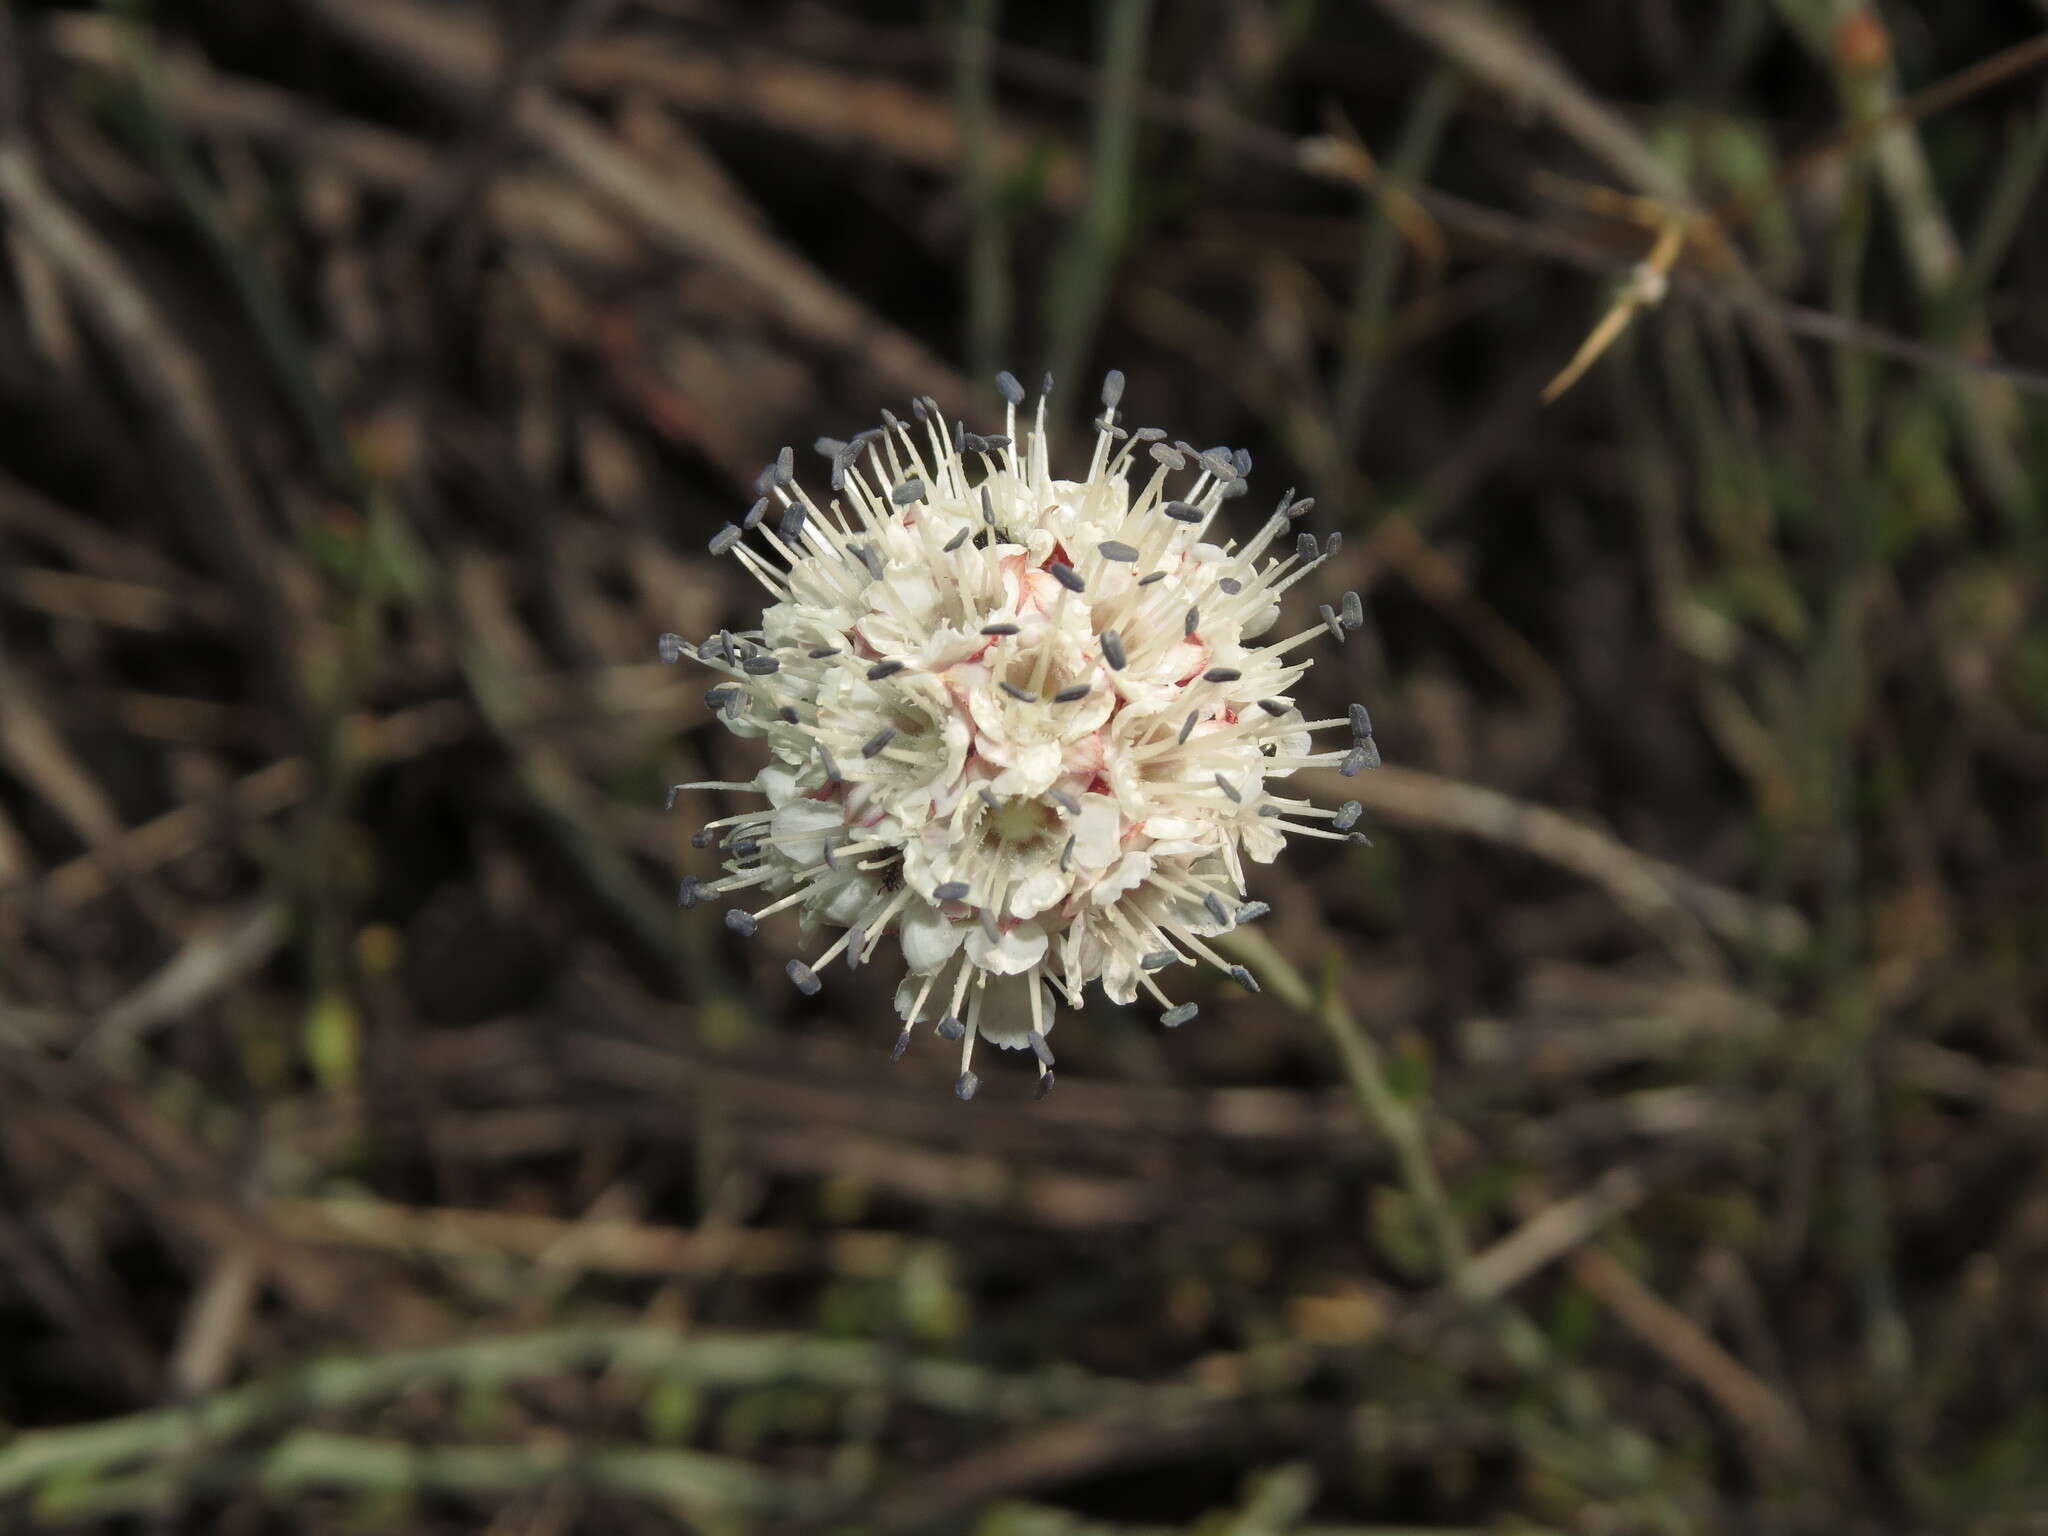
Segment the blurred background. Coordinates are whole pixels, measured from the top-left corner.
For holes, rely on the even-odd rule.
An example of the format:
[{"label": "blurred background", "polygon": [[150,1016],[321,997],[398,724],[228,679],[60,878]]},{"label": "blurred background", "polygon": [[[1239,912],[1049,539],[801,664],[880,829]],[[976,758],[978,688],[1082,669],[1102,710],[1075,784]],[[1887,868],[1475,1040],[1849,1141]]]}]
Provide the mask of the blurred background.
[{"label": "blurred background", "polygon": [[[1790,0],[1144,0],[843,4],[809,0],[226,0],[69,6],[0,3],[0,1528],[134,1532],[612,1532],[1338,1533],[2048,1531],[2048,459],[2048,219],[2048,6]],[[787,917],[746,946],[672,897],[718,795],[661,802],[671,781],[749,777],[760,752],[709,724],[702,669],[659,665],[655,637],[744,624],[756,595],[704,547],[779,448],[849,436],[920,393],[991,429],[996,368],[1058,375],[1057,414],[1077,454],[1103,369],[1123,369],[1132,421],[1254,452],[1256,515],[1293,484],[1347,540],[1299,605],[1364,593],[1367,627],[1307,680],[1323,714],[1366,698],[1388,766],[1314,793],[1363,799],[1374,848],[1307,848],[1262,871],[1265,993],[1196,984],[1203,1015],[1181,1031],[1100,1003],[1061,1024],[1059,1091],[1034,1104],[1029,1063],[989,1052],[971,1105],[930,1039],[892,1067],[891,979],[796,996]]]}]

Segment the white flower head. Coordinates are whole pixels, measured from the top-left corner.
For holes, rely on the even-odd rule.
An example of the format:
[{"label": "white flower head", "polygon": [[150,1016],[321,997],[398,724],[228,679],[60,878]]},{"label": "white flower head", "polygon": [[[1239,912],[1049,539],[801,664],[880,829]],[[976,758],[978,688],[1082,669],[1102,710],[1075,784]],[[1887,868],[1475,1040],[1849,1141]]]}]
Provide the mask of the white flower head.
[{"label": "white flower head", "polygon": [[[1336,550],[1291,527],[1313,503],[1286,498],[1258,532],[1240,545],[1219,527],[1225,503],[1246,491],[1250,454],[1167,442],[1161,430],[1118,425],[1123,375],[1109,373],[1085,476],[1053,476],[1044,397],[1020,434],[1021,386],[1005,373],[1006,432],[982,437],[945,422],[931,399],[844,444],[825,438],[833,496],[823,508],[795,483],[789,448],[761,476],[753,509],[710,541],[713,554],[732,554],[770,594],[758,631],[723,632],[696,646],[665,635],[664,659],[693,655],[726,677],[707,697],[729,730],[766,740],[770,760],[751,783],[678,786],[759,791],[768,805],[710,823],[697,840],[723,846],[726,873],[714,883],[684,879],[682,905],[748,890],[772,899],[726,913],[729,928],[750,935],[764,916],[794,907],[805,926],[843,929],[812,961],[791,960],[789,976],[808,995],[835,958],[860,966],[893,934],[909,967],[897,997],[900,1057],[920,1021],[962,1046],[958,1094],[972,1096],[976,1039],[1035,1053],[1043,1089],[1050,1087],[1055,991],[1076,1007],[1091,982],[1120,1004],[1147,993],[1174,1027],[1196,1015],[1194,1003],[1172,1004],[1155,978],[1174,964],[1206,960],[1255,990],[1255,980],[1207,941],[1268,909],[1247,899],[1245,864],[1271,862],[1289,836],[1355,838],[1357,802],[1329,811],[1285,790],[1297,769],[1330,764],[1349,776],[1379,762],[1364,706],[1339,719],[1306,721],[1290,696],[1319,636],[1341,641],[1363,621],[1355,593],[1297,634],[1267,642],[1284,594]],[[1336,747],[1316,750],[1314,733],[1345,730]]]}]

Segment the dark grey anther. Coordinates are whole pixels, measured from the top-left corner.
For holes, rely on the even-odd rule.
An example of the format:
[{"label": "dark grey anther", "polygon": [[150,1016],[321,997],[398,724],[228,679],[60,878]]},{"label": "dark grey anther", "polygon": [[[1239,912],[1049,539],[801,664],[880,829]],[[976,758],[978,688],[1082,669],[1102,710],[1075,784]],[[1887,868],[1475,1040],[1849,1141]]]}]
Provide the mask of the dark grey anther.
[{"label": "dark grey anther", "polygon": [[1191,735],[1192,731],[1200,716],[1200,711],[1199,708],[1190,711],[1178,733],[1177,744],[1185,744]]},{"label": "dark grey anther", "polygon": [[1184,637],[1191,638],[1197,633],[1200,625],[1200,611],[1198,606],[1191,606],[1187,611],[1184,617]]},{"label": "dark grey anther", "polygon": [[1344,777],[1352,777],[1363,771],[1378,765],[1379,757],[1375,744],[1368,740],[1357,745],[1347,754],[1339,767],[1339,774]]},{"label": "dark grey anther", "polygon": [[1120,402],[1124,391],[1125,381],[1123,373],[1119,370],[1111,369],[1105,376],[1101,393],[1102,402],[1106,410],[1114,410]]},{"label": "dark grey anther", "polygon": [[1228,451],[1221,448],[1213,448],[1203,452],[1200,457],[1203,468],[1220,481],[1231,481],[1241,478]]},{"label": "dark grey anther", "polygon": [[1294,503],[1287,510],[1287,515],[1290,521],[1297,520],[1313,509],[1316,503],[1313,496]]},{"label": "dark grey anther", "polygon": [[950,553],[954,552],[961,548],[971,536],[972,532],[970,527],[963,526],[956,533],[943,547],[943,552]]},{"label": "dark grey anther", "polygon": [[761,847],[761,839],[748,837],[736,839],[728,845],[732,855],[743,860],[751,857],[758,853]]},{"label": "dark grey anther", "polygon": [[1348,832],[1358,821],[1362,813],[1362,807],[1359,801],[1346,801],[1338,810],[1332,822],[1333,829],[1340,832]]},{"label": "dark grey anther", "polygon": [[1047,790],[1048,796],[1069,815],[1080,815],[1081,807],[1079,801],[1073,795],[1056,788]]},{"label": "dark grey anther", "polygon": [[1258,702],[1259,707],[1270,716],[1276,718],[1284,716],[1290,709],[1290,704],[1285,700],[1269,698],[1261,698]]},{"label": "dark grey anther", "polygon": [[979,631],[983,636],[994,637],[1007,637],[1016,635],[1021,631],[1016,623],[999,622],[983,626]]},{"label": "dark grey anther", "polygon": [[1221,577],[1218,582],[1219,589],[1227,596],[1236,596],[1243,590],[1243,583],[1235,577]]},{"label": "dark grey anther", "polygon": [[1235,915],[1235,922],[1240,925],[1252,922],[1269,915],[1272,909],[1269,904],[1262,901],[1251,901],[1241,905]]},{"label": "dark grey anther", "polygon": [[743,532],[737,524],[728,522],[711,538],[708,544],[709,552],[715,556],[721,556],[727,553],[738,544],[743,536]]},{"label": "dark grey anther", "polygon": [[1179,522],[1193,524],[1202,522],[1206,515],[1202,510],[1182,501],[1169,501],[1164,503],[1161,509],[1167,517]]},{"label": "dark grey anther", "polygon": [[786,724],[794,726],[801,724],[801,718],[794,706],[784,705],[777,710],[778,718]]},{"label": "dark grey anther", "polygon": [[753,480],[751,488],[756,497],[768,494],[778,481],[778,465],[771,462],[762,469]]},{"label": "dark grey anther", "polygon": [[875,581],[885,580],[885,565],[879,554],[872,545],[864,544],[853,547],[856,554]]},{"label": "dark grey anther", "polygon": [[862,954],[867,938],[865,929],[857,925],[847,929],[847,946],[845,951],[846,963],[849,970],[857,970],[862,962]]},{"label": "dark grey anther", "polygon": [[682,878],[678,890],[677,903],[679,907],[686,910],[694,908],[703,898],[702,881],[694,875],[687,875]]},{"label": "dark grey anther", "polygon": [[1163,969],[1175,963],[1178,957],[1172,950],[1156,950],[1148,953],[1141,957],[1140,964],[1143,969],[1149,972]]},{"label": "dark grey anther", "polygon": [[911,1028],[906,1025],[900,1033],[891,1049],[890,1058],[891,1063],[899,1062],[907,1051],[911,1040]]},{"label": "dark grey anther", "polygon": [[1321,604],[1318,609],[1319,616],[1334,640],[1341,645],[1346,641],[1347,634],[1336,611],[1329,604]]},{"label": "dark grey anther", "polygon": [[872,759],[881,753],[898,734],[895,726],[884,726],[863,744],[861,754],[864,759]]},{"label": "dark grey anther", "polygon": [[1038,695],[1006,680],[999,680],[998,685],[1000,689],[1013,698],[1024,703],[1038,703]]},{"label": "dark grey anther", "polygon": [[742,691],[733,685],[720,685],[708,690],[703,697],[705,705],[714,712],[721,712],[734,702]]},{"label": "dark grey anther", "polygon": [[1040,1031],[1032,1031],[1028,1036],[1028,1044],[1034,1055],[1042,1065],[1049,1068],[1054,1065],[1054,1057],[1045,1034]]},{"label": "dark grey anther", "polygon": [[956,1041],[962,1038],[965,1032],[964,1026],[959,1018],[949,1015],[940,1019],[935,1026],[936,1033],[943,1039],[950,1041]]},{"label": "dark grey anther", "polygon": [[956,1096],[963,1101],[971,1100],[980,1086],[980,1079],[970,1070],[962,1073],[956,1081],[955,1090]]},{"label": "dark grey anther", "polygon": [[869,667],[866,673],[867,680],[871,682],[884,680],[904,670],[906,664],[902,660],[891,659],[879,662]]},{"label": "dark grey anther", "polygon": [[814,440],[814,451],[828,459],[835,459],[845,455],[850,445],[840,440],[827,436],[820,436]]},{"label": "dark grey anther", "polygon": [[1168,573],[1164,570],[1160,570],[1151,573],[1140,579],[1137,586],[1142,587],[1148,586],[1165,579]]},{"label": "dark grey anther", "polygon": [[1226,667],[1214,667],[1203,673],[1203,680],[1213,684],[1224,684],[1239,681],[1242,675],[1238,669]]},{"label": "dark grey anther", "polygon": [[1148,450],[1151,457],[1155,462],[1173,472],[1177,472],[1185,468],[1186,458],[1179,450],[1162,442],[1155,442]]},{"label": "dark grey anther", "polygon": [[1121,563],[1134,563],[1139,557],[1139,551],[1135,548],[1119,541],[1104,541],[1097,546],[1098,552],[1103,559]]},{"label": "dark grey anther", "polygon": [[998,372],[995,381],[999,392],[1008,405],[1014,406],[1021,405],[1025,398],[1025,392],[1021,384],[1013,374],[1006,370]]},{"label": "dark grey anther", "polygon": [[1099,638],[1102,654],[1106,663],[1111,669],[1121,671],[1127,666],[1127,656],[1120,635],[1114,630],[1102,632]]},{"label": "dark grey anther", "polygon": [[956,452],[963,455],[967,453],[983,453],[987,451],[986,441],[980,435],[967,432],[962,424],[956,422],[955,444]]},{"label": "dark grey anther", "polygon": [[1150,444],[1164,440],[1168,434],[1162,429],[1155,427],[1143,427],[1135,430],[1132,435],[1137,442]]},{"label": "dark grey anther", "polygon": [[1011,439],[1007,434],[998,434],[985,435],[979,440],[982,446],[982,451],[991,452],[1009,448],[1011,444]]},{"label": "dark grey anther", "polygon": [[1169,1009],[1161,1016],[1162,1026],[1169,1028],[1176,1028],[1195,1018],[1199,1012],[1198,1004],[1186,1002]]},{"label": "dark grey anther", "polygon": [[687,648],[687,642],[679,635],[672,632],[662,634],[658,639],[657,650],[659,658],[663,663],[673,665],[680,661]]},{"label": "dark grey anther", "polygon": [[1247,990],[1254,993],[1261,991],[1260,985],[1249,969],[1242,965],[1235,965],[1230,968],[1229,974],[1231,979]]},{"label": "dark grey anther", "polygon": [[965,900],[970,892],[969,883],[964,881],[950,881],[937,886],[933,893],[935,900],[943,902]]},{"label": "dark grey anther", "polygon": [[742,937],[752,937],[758,930],[758,920],[750,913],[742,909],[735,908],[727,910],[724,916],[724,923],[727,929]]},{"label": "dark grey anther", "polygon": [[1220,771],[1214,775],[1214,781],[1221,792],[1234,804],[1242,804],[1242,794],[1228,780]]},{"label": "dark grey anther", "polygon": [[807,653],[810,659],[817,660],[828,659],[841,654],[841,647],[825,645],[813,648]]},{"label": "dark grey anther", "polygon": [[828,784],[836,784],[843,781],[839,768],[830,750],[821,740],[816,743],[821,764]]},{"label": "dark grey anther", "polygon": [[718,835],[716,829],[705,827],[693,833],[690,840],[693,848],[701,849],[710,847],[717,839]]},{"label": "dark grey anther", "polygon": [[1220,926],[1229,927],[1231,920],[1231,913],[1219,894],[1213,891],[1204,893],[1203,906],[1213,921]]},{"label": "dark grey anther", "polygon": [[1042,375],[1040,390],[1041,397],[1049,397],[1053,391],[1054,383],[1053,375],[1048,371]]},{"label": "dark grey anther", "polygon": [[1041,1073],[1035,1093],[1035,1099],[1042,1100],[1047,1097],[1054,1089],[1056,1082],[1056,1074],[1048,1068]]},{"label": "dark grey anther", "polygon": [[1374,846],[1371,840],[1365,833],[1355,831],[1347,834],[1346,842],[1369,848]]},{"label": "dark grey anther", "polygon": [[741,526],[743,531],[751,531],[759,526],[771,504],[770,498],[763,496],[754,503],[742,520]]},{"label": "dark grey anther", "polygon": [[1052,701],[1057,704],[1064,704],[1076,702],[1084,698],[1092,691],[1090,684],[1081,683],[1062,689],[1053,694]]},{"label": "dark grey anther", "polygon": [[1069,872],[1071,860],[1077,844],[1077,835],[1070,835],[1063,847],[1059,863],[1059,869],[1062,874]]},{"label": "dark grey anther", "polygon": [[745,658],[741,665],[744,672],[752,676],[772,676],[780,670],[781,663],[776,657],[768,655],[756,655]]},{"label": "dark grey anther", "polygon": [[985,524],[990,527],[995,527],[996,519],[989,490],[984,485],[980,492],[980,502],[983,519]]},{"label": "dark grey anther", "polygon": [[801,539],[808,514],[805,508],[800,504],[792,504],[785,511],[780,524],[779,532],[784,541],[793,545],[798,543]]},{"label": "dark grey anther", "polygon": [[801,960],[793,959],[786,964],[786,973],[789,979],[804,996],[815,996],[822,990],[822,983],[813,970]]},{"label": "dark grey anther", "polygon": [[1363,627],[1364,619],[1362,601],[1357,591],[1346,591],[1341,598],[1341,618],[1346,628],[1354,631]]},{"label": "dark grey anther", "polygon": [[1257,813],[1260,817],[1271,819],[1278,819],[1284,815],[1284,808],[1275,804],[1267,803],[1259,806]]},{"label": "dark grey anther", "polygon": [[1053,561],[1046,568],[1056,581],[1070,592],[1079,593],[1085,591],[1085,580],[1069,566],[1063,562]]},{"label": "dark grey anther", "polygon": [[1297,537],[1296,548],[1296,557],[1304,561],[1313,562],[1318,558],[1319,553],[1317,541],[1313,534],[1304,532]]},{"label": "dark grey anther", "polygon": [[778,483],[787,484],[794,480],[794,452],[793,447],[785,445],[779,451],[776,462],[776,475]]},{"label": "dark grey anther", "polygon": [[664,805],[664,811],[673,811],[675,805],[684,786],[680,784],[669,786],[665,796]]},{"label": "dark grey anther", "polygon": [[1362,703],[1353,703],[1348,706],[1348,715],[1349,725],[1354,739],[1363,740],[1371,738],[1374,734],[1371,718],[1367,709]]}]

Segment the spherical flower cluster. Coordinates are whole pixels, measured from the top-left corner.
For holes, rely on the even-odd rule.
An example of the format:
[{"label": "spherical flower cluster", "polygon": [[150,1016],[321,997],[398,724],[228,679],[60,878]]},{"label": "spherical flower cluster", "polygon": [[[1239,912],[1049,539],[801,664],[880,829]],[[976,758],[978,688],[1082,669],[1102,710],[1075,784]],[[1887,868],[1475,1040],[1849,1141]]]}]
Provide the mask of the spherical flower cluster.
[{"label": "spherical flower cluster", "polygon": [[[976,1039],[1035,1053],[1043,1091],[1050,1086],[1055,989],[1076,1007],[1091,982],[1120,1004],[1150,994],[1173,1027],[1196,1015],[1194,1003],[1172,1004],[1154,977],[1175,964],[1205,960],[1256,988],[1209,940],[1268,909],[1247,897],[1245,864],[1271,862],[1288,837],[1356,838],[1357,803],[1328,811],[1283,790],[1295,770],[1330,764],[1349,776],[1379,761],[1368,714],[1308,721],[1289,697],[1319,636],[1340,641],[1363,621],[1355,593],[1300,632],[1267,643],[1285,593],[1332,553],[1292,524],[1312,503],[1290,499],[1243,545],[1218,533],[1222,504],[1245,491],[1249,454],[1166,442],[1163,431],[1118,425],[1122,375],[1109,374],[1086,475],[1062,480],[1051,469],[1044,394],[1020,436],[1021,386],[1005,373],[1006,432],[982,437],[943,421],[931,399],[844,444],[826,438],[833,496],[823,508],[795,483],[790,449],[763,473],[753,509],[710,541],[713,553],[735,557],[770,595],[758,631],[723,631],[698,645],[665,635],[664,659],[691,654],[726,677],[706,697],[728,730],[765,740],[769,760],[752,781],[676,787],[760,792],[767,805],[708,823],[696,841],[726,854],[722,879],[682,881],[681,904],[748,891],[769,900],[727,910],[727,927],[748,936],[771,914],[795,908],[805,930],[843,929],[812,961],[791,960],[788,975],[808,995],[835,958],[860,966],[893,934],[908,967],[897,996],[899,1057],[922,1020],[962,1048],[957,1093],[972,1096]],[[1343,730],[1342,745],[1318,751],[1314,733]]]}]

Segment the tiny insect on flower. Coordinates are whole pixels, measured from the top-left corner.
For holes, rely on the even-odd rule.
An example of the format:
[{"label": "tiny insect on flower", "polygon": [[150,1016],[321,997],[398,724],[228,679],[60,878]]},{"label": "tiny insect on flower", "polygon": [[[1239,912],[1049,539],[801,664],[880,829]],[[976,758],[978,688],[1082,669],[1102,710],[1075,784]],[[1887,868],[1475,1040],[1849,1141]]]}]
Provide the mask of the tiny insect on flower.
[{"label": "tiny insect on flower", "polygon": [[1377,765],[1367,712],[1309,721],[1291,699],[1319,638],[1342,639],[1364,620],[1355,594],[1299,632],[1268,642],[1285,594],[1333,553],[1292,532],[1293,495],[1242,545],[1221,530],[1225,503],[1247,490],[1248,453],[1165,445],[1161,431],[1117,426],[1124,379],[1110,374],[1085,476],[1054,477],[1043,394],[1031,419],[1019,424],[1026,393],[1008,373],[998,378],[1008,417],[1001,436],[950,432],[931,399],[846,443],[821,438],[835,494],[823,507],[795,482],[786,452],[758,482],[780,522],[752,513],[711,540],[712,553],[737,559],[769,594],[758,630],[723,632],[698,646],[664,635],[662,659],[690,657],[722,674],[716,716],[734,734],[765,739],[770,761],[751,782],[677,786],[762,793],[767,805],[710,824],[727,858],[718,881],[686,880],[684,904],[746,892],[765,901],[730,909],[726,925],[746,937],[768,916],[794,908],[805,931],[842,930],[819,954],[787,966],[794,985],[811,995],[835,958],[858,966],[891,938],[906,959],[894,1055],[921,1022],[961,1047],[957,1093],[972,1096],[976,1042],[1032,1051],[1047,1089],[1057,997],[1076,1007],[1091,983],[1119,1004],[1150,995],[1171,1027],[1195,1017],[1194,1004],[1174,1004],[1154,977],[1174,964],[1204,962],[1255,988],[1209,941],[1268,909],[1247,899],[1246,864],[1273,861],[1289,836],[1354,840],[1355,803],[1330,811],[1285,790],[1298,769]]}]

